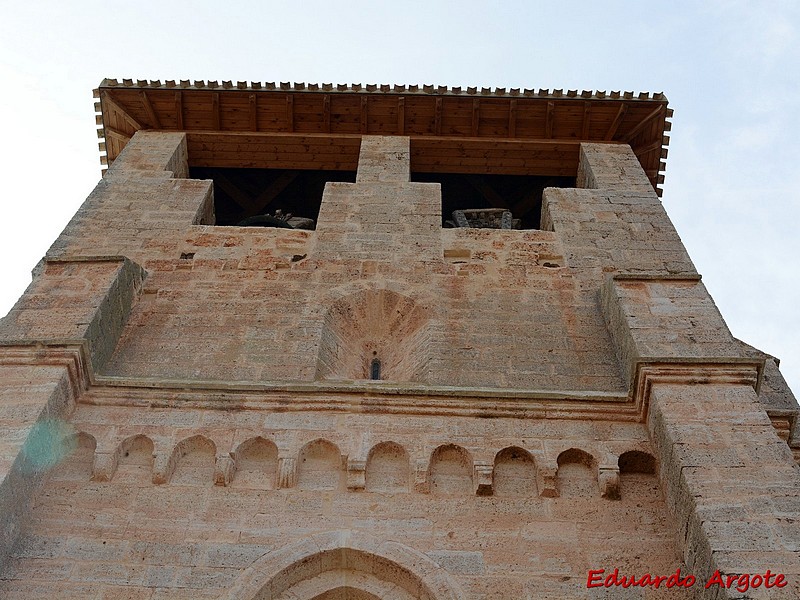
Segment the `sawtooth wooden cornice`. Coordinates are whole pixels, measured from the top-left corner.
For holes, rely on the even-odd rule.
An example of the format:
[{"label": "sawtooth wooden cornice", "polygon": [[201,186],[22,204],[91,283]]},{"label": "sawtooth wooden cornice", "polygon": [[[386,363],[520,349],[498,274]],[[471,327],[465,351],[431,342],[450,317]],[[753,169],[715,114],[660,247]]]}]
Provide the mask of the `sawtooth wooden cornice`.
[{"label": "sawtooth wooden cornice", "polygon": [[412,171],[423,172],[483,173],[563,176],[576,175],[580,142],[630,143],[655,189],[661,192],[672,112],[663,94],[488,88],[454,88],[427,86],[351,85],[197,81],[140,81],[105,79],[95,92],[98,130],[102,163],[111,164],[137,130],[186,131],[191,166],[355,170],[361,135],[410,135]]}]

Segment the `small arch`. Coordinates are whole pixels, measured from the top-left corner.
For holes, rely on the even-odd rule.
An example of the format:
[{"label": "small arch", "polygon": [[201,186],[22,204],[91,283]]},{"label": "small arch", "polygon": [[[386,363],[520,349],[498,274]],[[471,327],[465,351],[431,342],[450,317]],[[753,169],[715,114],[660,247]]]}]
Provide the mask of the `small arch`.
[{"label": "small arch", "polygon": [[370,365],[370,380],[381,380],[381,361],[377,358],[373,358]]},{"label": "small arch", "polygon": [[249,439],[239,445],[235,453],[236,470],[230,486],[235,487],[253,489],[275,489],[277,480],[278,468],[278,450],[276,445],[260,436]]},{"label": "small arch", "polygon": [[52,470],[52,479],[62,481],[87,481],[91,479],[96,445],[96,439],[85,431],[66,436],[62,441],[61,460]]},{"label": "small arch", "polygon": [[118,448],[118,464],[114,479],[126,483],[150,483],[152,479],[154,456],[154,446],[152,440],[144,434],[138,434],[125,439]]},{"label": "small arch", "polygon": [[212,486],[214,482],[214,476],[216,457],[216,448],[213,442],[201,435],[196,435],[180,442],[176,445],[173,455],[175,462],[175,468],[170,483],[177,485]]},{"label": "small arch", "polygon": [[300,451],[297,464],[297,487],[301,489],[328,490],[342,490],[345,486],[345,473],[342,463],[342,454],[336,445],[326,440],[319,439],[306,444]]},{"label": "small arch", "polygon": [[467,450],[455,444],[441,445],[432,453],[429,471],[430,490],[432,494],[449,495],[471,495],[475,493],[473,475],[474,464],[471,456]]},{"label": "small arch", "polygon": [[598,490],[596,461],[592,455],[580,449],[570,448],[559,455],[557,461],[558,466],[557,477],[557,488],[560,497],[593,497],[597,495]]},{"label": "small arch", "polygon": [[620,474],[620,494],[623,499],[632,499],[649,502],[661,500],[661,494],[658,480],[656,476],[656,462],[654,457],[648,453],[640,451],[632,450],[624,453],[620,456],[618,462]]},{"label": "small arch", "polygon": [[493,492],[495,496],[506,497],[538,497],[536,465],[533,457],[525,450],[518,447],[509,447],[498,452],[494,460],[493,477]]},{"label": "small arch", "polygon": [[366,462],[365,481],[365,490],[373,492],[409,492],[411,472],[409,457],[405,449],[400,445],[394,442],[383,442],[371,448]]}]

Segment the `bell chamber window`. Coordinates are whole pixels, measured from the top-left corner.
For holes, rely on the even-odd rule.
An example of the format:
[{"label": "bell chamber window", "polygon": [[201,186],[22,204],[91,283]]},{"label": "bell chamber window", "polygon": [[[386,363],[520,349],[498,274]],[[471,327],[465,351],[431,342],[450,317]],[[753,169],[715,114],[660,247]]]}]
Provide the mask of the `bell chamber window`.
[{"label": "bell chamber window", "polygon": [[213,180],[216,226],[272,227],[314,230],[316,225],[326,182],[356,182],[356,170],[295,169],[201,167],[190,167],[190,178]]}]

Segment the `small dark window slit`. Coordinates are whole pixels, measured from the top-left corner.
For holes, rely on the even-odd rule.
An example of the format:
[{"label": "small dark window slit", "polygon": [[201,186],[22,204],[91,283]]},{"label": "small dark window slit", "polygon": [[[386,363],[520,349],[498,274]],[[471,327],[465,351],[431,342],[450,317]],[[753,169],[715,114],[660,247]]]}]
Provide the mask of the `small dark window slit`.
[{"label": "small dark window slit", "polygon": [[370,380],[381,380],[381,363],[379,359],[375,358],[371,361],[370,374]]}]

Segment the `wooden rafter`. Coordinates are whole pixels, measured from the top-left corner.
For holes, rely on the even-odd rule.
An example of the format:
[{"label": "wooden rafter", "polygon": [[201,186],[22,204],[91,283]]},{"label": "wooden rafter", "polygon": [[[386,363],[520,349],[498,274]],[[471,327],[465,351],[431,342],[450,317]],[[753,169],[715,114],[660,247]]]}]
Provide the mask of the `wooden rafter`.
[{"label": "wooden rafter", "polygon": [[157,114],[154,109],[154,108],[147,95],[146,91],[142,90],[140,93],[141,102],[143,108],[147,114],[152,128],[158,129],[162,128]]},{"label": "wooden rafter", "polygon": [[103,99],[107,107],[117,112],[120,116],[122,118],[135,129],[139,130],[144,128],[140,122],[130,115],[130,114],[126,107],[120,102],[112,98],[110,94],[106,92]]},{"label": "wooden rafter", "polygon": [[[314,142],[305,152],[285,149],[282,142],[259,141],[252,152],[242,153],[243,146],[234,144],[237,134],[291,135],[298,128],[293,104],[300,101],[305,110],[312,105],[322,112],[303,121],[304,132],[328,137],[340,145],[340,136],[380,132],[411,136],[414,145],[424,139],[458,139],[467,144],[465,154],[455,145],[423,153],[422,165],[434,172],[493,173],[565,175],[575,168],[576,153],[556,150],[551,154],[535,149],[536,156],[523,156],[516,150],[496,150],[495,141],[552,141],[633,143],[646,172],[662,171],[663,149],[655,150],[669,141],[661,137],[668,128],[669,110],[663,97],[623,97],[583,94],[579,97],[525,92],[437,92],[401,88],[399,93],[381,88],[382,94],[356,87],[341,93],[329,86],[309,86],[304,89],[251,87],[224,90],[215,86],[146,86],[111,84],[100,86],[102,124],[116,130],[117,134],[109,133],[108,157],[110,163],[126,145],[125,137],[140,129],[173,130],[207,135],[224,124],[230,131],[220,132],[228,141],[217,140],[210,146],[193,146],[189,159],[195,166],[225,166],[293,168],[352,168],[354,158],[347,144],[340,146],[346,154],[339,155]],[[473,147],[475,143],[488,144],[486,154]]]},{"label": "wooden rafter", "polygon": [[485,198],[492,205],[499,208],[510,208],[505,198],[494,190],[481,175],[471,175],[466,178],[468,183]]},{"label": "wooden rafter", "polygon": [[604,138],[605,141],[609,141],[613,140],[614,136],[623,120],[627,110],[627,105],[623,102],[620,106],[616,115],[605,135]]},{"label": "wooden rafter", "polygon": [[183,110],[182,93],[179,91],[175,92],[174,101],[176,120],[176,126],[178,130],[184,130]]},{"label": "wooden rafter", "polygon": [[258,110],[257,95],[252,93],[248,95],[249,119],[249,126],[251,131],[258,131]]},{"label": "wooden rafter", "polygon": [[220,100],[218,92],[213,92],[211,96],[212,126],[214,130],[221,130]]},{"label": "wooden rafter", "polygon": [[251,213],[256,211],[258,207],[248,194],[244,192],[232,181],[228,178],[224,171],[219,171],[214,178],[215,185],[245,211]]},{"label": "wooden rafter", "polygon": [[546,109],[545,132],[545,137],[548,139],[552,139],[553,135],[554,123],[554,102],[548,100]]},{"label": "wooden rafter", "polygon": [[627,144],[648,125],[655,119],[663,114],[665,109],[662,105],[652,111],[623,137],[622,140]]},{"label": "wooden rafter", "polygon": [[514,99],[512,99],[509,104],[508,127],[508,137],[512,138],[516,136],[516,130],[517,108],[517,101]]},{"label": "wooden rafter", "polygon": [[131,136],[125,133],[115,129],[109,126],[105,126],[105,132],[106,136],[124,143],[126,143],[131,140]]},{"label": "wooden rafter", "polygon": [[275,199],[278,195],[288,187],[297,177],[299,171],[284,171],[277,176],[269,185],[266,189],[261,192],[254,200],[253,203],[259,211],[263,212]]},{"label": "wooden rafter", "polygon": [[294,96],[290,94],[286,94],[286,109],[287,129],[290,133],[294,131]]},{"label": "wooden rafter", "polygon": [[522,217],[525,215],[536,206],[537,198],[541,193],[540,189],[532,188],[534,189],[527,189],[521,199],[514,203],[511,209],[514,217]]},{"label": "wooden rafter", "polygon": [[362,96],[360,106],[360,132],[365,135],[368,131],[368,100],[367,96]]},{"label": "wooden rafter", "polygon": [[405,98],[402,96],[398,97],[397,112],[397,127],[399,135],[404,135],[405,131]]},{"label": "wooden rafter", "polygon": [[583,109],[583,116],[581,128],[581,135],[580,139],[585,140],[589,140],[589,130],[591,118],[591,104],[588,102],[584,102]]},{"label": "wooden rafter", "polygon": [[662,140],[658,140],[644,146],[634,149],[634,152],[640,159],[647,154],[656,150],[660,150],[662,146]]}]

